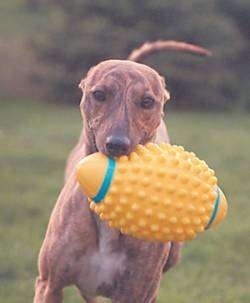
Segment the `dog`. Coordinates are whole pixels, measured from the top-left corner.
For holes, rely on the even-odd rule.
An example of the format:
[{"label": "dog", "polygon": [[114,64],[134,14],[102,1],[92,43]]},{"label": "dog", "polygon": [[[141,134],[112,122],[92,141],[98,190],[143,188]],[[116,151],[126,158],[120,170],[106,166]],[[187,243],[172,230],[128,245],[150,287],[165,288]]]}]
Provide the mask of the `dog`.
[{"label": "dog", "polygon": [[98,303],[98,296],[110,298],[113,303],[154,303],[157,299],[157,292],[163,273],[176,264],[180,255],[182,243],[162,243],[138,240],[130,236],[124,235],[117,230],[110,227],[90,210],[87,198],[80,189],[76,180],[74,168],[77,162],[87,155],[99,151],[110,157],[117,157],[129,154],[137,144],[144,144],[150,141],[155,142],[169,142],[168,133],[163,121],[163,107],[169,96],[164,79],[152,68],[139,62],[147,56],[155,52],[169,49],[194,53],[199,55],[206,56],[210,54],[206,49],[186,43],[174,41],[158,41],[147,43],[132,52],[127,60],[106,60],[91,68],[79,85],[83,93],[80,108],[84,123],[78,143],[69,156],[66,171],[66,180],[52,213],[44,241],[39,256],[39,275],[36,281],[34,303],[61,303],[63,299],[63,288],[69,285],[75,285],[87,303]]}]

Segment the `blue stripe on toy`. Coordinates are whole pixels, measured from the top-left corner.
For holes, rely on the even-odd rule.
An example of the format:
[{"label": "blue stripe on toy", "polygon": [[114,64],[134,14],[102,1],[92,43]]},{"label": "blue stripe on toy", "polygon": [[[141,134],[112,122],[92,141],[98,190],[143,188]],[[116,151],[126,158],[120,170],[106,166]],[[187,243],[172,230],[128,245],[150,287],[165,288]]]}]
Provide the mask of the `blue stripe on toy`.
[{"label": "blue stripe on toy", "polygon": [[108,168],[107,168],[103,183],[102,184],[100,189],[96,196],[92,198],[94,202],[98,203],[103,200],[110,186],[114,174],[115,168],[115,164],[116,166],[115,160],[111,158],[108,158]]},{"label": "blue stripe on toy", "polygon": [[217,186],[217,197],[215,202],[213,211],[209,221],[206,227],[204,228],[207,229],[210,227],[214,220],[217,214],[219,207],[220,202],[220,198],[221,194],[220,195],[220,190]]}]

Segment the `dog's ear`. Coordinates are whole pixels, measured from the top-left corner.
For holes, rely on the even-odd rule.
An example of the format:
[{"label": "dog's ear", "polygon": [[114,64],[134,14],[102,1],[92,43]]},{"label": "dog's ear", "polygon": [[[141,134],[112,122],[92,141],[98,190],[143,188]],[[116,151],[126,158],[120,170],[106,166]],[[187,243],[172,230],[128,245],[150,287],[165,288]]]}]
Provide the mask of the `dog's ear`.
[{"label": "dog's ear", "polygon": [[84,91],[85,85],[85,78],[81,80],[78,86],[82,91]]},{"label": "dog's ear", "polygon": [[166,103],[170,98],[170,94],[166,87],[166,85],[165,78],[161,76],[161,80],[164,90],[164,103]]},{"label": "dog's ear", "polygon": [[164,95],[164,103],[166,103],[169,99],[170,101],[170,95],[169,91],[165,88]]},{"label": "dog's ear", "polygon": [[82,91],[83,93],[84,91],[84,90],[87,84],[86,81],[87,83],[87,79],[91,78],[91,75],[94,69],[94,67],[91,67],[87,73],[87,74],[80,82],[78,86]]},{"label": "dog's ear", "polygon": [[86,82],[86,78],[83,78],[80,82],[78,86],[81,90],[82,94],[80,105],[80,108],[82,104],[85,99],[85,92]]}]

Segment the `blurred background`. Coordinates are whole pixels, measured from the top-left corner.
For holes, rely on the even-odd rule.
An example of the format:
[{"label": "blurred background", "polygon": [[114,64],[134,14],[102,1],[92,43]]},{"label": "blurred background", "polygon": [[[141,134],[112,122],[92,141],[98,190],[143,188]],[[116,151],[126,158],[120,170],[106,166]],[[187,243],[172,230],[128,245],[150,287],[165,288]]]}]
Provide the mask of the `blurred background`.
[{"label": "blurred background", "polygon": [[[81,126],[81,121],[78,109],[80,98],[78,83],[92,65],[109,58],[125,59],[132,50],[146,41],[169,39],[184,41],[200,45],[213,51],[213,56],[205,59],[182,53],[165,52],[153,55],[144,62],[154,68],[166,78],[172,101],[167,104],[167,122],[172,142],[181,145],[194,152],[216,170],[221,185],[228,198],[230,207],[228,217],[217,231],[209,231],[194,241],[186,244],[181,264],[168,273],[163,280],[159,295],[159,302],[187,303],[191,302],[212,303],[250,303],[250,268],[248,263],[250,247],[249,219],[250,173],[250,87],[249,83],[250,69],[250,1],[246,0],[180,0],[128,1],[110,0],[11,0],[0,2],[0,302],[32,302],[34,280],[37,274],[36,260],[51,211],[62,186],[65,162],[67,155],[77,139]],[[65,302],[82,302],[74,288],[65,290]]]}]

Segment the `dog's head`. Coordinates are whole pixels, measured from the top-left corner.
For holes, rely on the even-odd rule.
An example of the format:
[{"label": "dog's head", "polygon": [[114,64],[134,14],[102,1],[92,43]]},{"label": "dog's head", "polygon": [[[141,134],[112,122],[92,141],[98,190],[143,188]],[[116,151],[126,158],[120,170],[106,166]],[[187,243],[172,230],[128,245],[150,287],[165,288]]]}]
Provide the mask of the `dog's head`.
[{"label": "dog's head", "polygon": [[82,114],[84,119],[85,127],[92,137],[97,150],[109,156],[114,157],[129,154],[137,144],[144,144],[154,138],[156,130],[160,123],[163,112],[163,106],[169,95],[165,87],[165,81],[155,70],[145,65],[126,60],[107,60],[90,69],[85,79],[83,79],[79,85],[83,92],[83,96],[80,105]]}]

